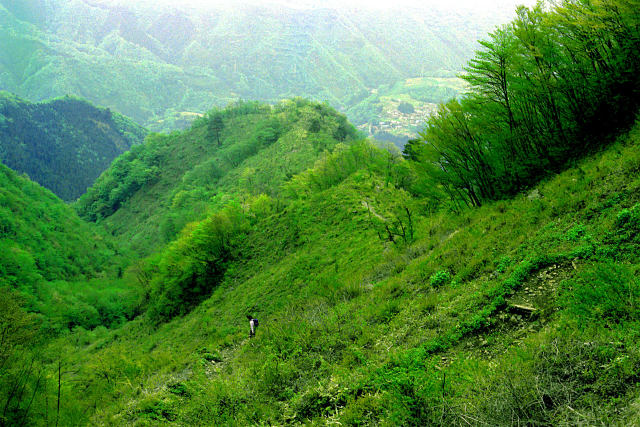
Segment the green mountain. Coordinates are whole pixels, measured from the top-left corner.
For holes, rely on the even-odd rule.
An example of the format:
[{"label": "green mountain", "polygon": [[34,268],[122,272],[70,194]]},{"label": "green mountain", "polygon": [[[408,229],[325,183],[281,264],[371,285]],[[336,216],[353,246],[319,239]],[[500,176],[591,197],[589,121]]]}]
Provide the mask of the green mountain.
[{"label": "green mountain", "polygon": [[324,104],[295,99],[272,106],[260,103],[236,103],[223,110],[212,110],[208,116],[197,120],[188,131],[167,135],[151,134],[143,145],[137,146],[115,160],[113,164],[77,202],[76,207],[81,217],[91,221],[97,221],[112,234],[130,243],[137,252],[147,254],[174,239],[179,231],[189,222],[203,218],[207,212],[222,207],[231,199],[244,203],[263,194],[273,198],[280,198],[280,185],[296,174],[312,166],[328,150],[332,150],[338,143],[355,138],[356,132],[344,117]]},{"label": "green mountain", "polygon": [[[6,285],[31,287],[36,280],[43,279],[70,278],[80,275],[94,275],[102,271],[102,265],[108,256],[100,252],[108,250],[108,245],[97,234],[93,228],[79,219],[74,211],[49,191],[32,182],[28,178],[19,175],[5,166],[0,166],[2,201],[0,206],[2,230],[2,267],[13,266],[3,271],[2,279]],[[79,253],[86,253],[82,258],[76,258]]]},{"label": "green mountain", "polygon": [[[81,220],[72,208],[46,189],[0,164],[0,288],[16,290],[24,299],[29,310],[42,314],[43,327],[56,329],[82,325],[86,327],[96,327],[98,321],[87,319],[88,314],[100,317],[95,308],[86,303],[89,297],[86,284],[93,280],[96,287],[100,279],[114,278],[120,275],[128,259],[113,240],[96,227]],[[84,301],[81,307],[76,304],[77,300]]]},{"label": "green mountain", "polygon": [[[181,424],[323,423],[333,419],[345,424],[455,424],[469,418],[490,424],[510,424],[513,417],[537,423],[632,423],[636,418],[638,352],[636,347],[640,297],[638,237],[640,216],[637,167],[640,156],[640,126],[601,155],[592,157],[515,200],[497,202],[460,215],[434,214],[400,188],[402,173],[387,174],[388,155],[367,144],[354,144],[335,153],[285,186],[290,193],[285,204],[267,198],[248,206],[233,205],[189,227],[157,257],[147,260],[141,274],[148,293],[148,315],[116,331],[77,334],[79,344],[56,342],[52,346],[74,373],[62,385],[65,396],[83,396],[64,405],[60,417],[66,422],[117,424],[170,422]],[[260,319],[256,338],[249,340],[246,314]]]},{"label": "green mountain", "polygon": [[113,159],[136,144],[142,142],[146,131],[126,117],[106,109],[98,108],[83,100],[67,97],[40,103],[31,103],[4,92],[0,92],[0,161],[14,170],[28,174],[30,178],[48,188],[66,201],[76,200],[110,164]]},{"label": "green mountain", "polygon": [[214,105],[221,106],[238,99],[252,99],[273,102],[296,95],[327,102],[343,110],[360,102],[380,86],[415,77],[453,77],[472,54],[478,38],[497,24],[507,21],[511,14],[513,4],[453,11],[436,7],[405,8],[396,6],[391,13],[382,13],[372,8],[300,7],[268,4],[220,5],[203,10],[186,7],[168,6],[151,2],[4,0],[0,2],[0,40],[4,47],[0,53],[0,87],[33,101],[72,94],[123,113],[153,130],[174,130],[182,112],[206,112]]},{"label": "green mountain", "polygon": [[[344,117],[325,105],[297,99],[279,104],[241,103],[208,113],[186,131],[148,137],[145,143],[120,156],[74,207],[94,224],[83,224],[94,231],[103,228],[138,253],[115,254],[104,275],[62,281],[60,295],[43,286],[31,296],[15,282],[0,288],[0,325],[8,338],[0,341],[0,402],[4,403],[0,423],[8,425],[303,425],[635,425],[640,415],[640,190],[640,153],[638,0],[568,1],[520,9],[513,23],[492,33],[468,68],[466,97],[441,106],[422,133],[399,153],[360,139]],[[260,320],[256,336],[250,339],[248,317]],[[411,106],[398,104],[397,109],[411,115]],[[44,212],[30,222],[39,224]]]},{"label": "green mountain", "polygon": [[[49,378],[44,378],[44,365],[50,356],[45,354],[43,345],[57,337],[68,336],[73,331],[117,326],[136,317],[142,294],[121,279],[123,270],[130,261],[130,256],[118,248],[117,244],[97,227],[80,219],[74,210],[48,190],[0,164],[0,328],[2,335],[0,342],[0,393],[3,403],[0,425],[14,425],[27,417],[24,407],[26,394],[46,393]],[[42,417],[33,422],[42,423]]]}]

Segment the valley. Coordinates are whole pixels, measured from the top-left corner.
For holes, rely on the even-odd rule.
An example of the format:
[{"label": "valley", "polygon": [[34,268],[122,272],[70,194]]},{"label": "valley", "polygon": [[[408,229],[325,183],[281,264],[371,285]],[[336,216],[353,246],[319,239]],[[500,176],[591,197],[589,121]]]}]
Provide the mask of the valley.
[{"label": "valley", "polygon": [[[41,101],[70,94],[123,113],[151,131],[168,131],[187,128],[194,116],[239,100],[257,100],[276,104],[283,99],[299,96],[324,102],[347,114],[351,121],[358,124],[358,115],[350,112],[363,99],[383,85],[393,86],[415,77],[455,77],[477,46],[476,41],[494,26],[508,21],[513,15],[513,6],[451,10],[445,7],[416,6],[409,8],[396,7],[391,14],[381,14],[367,8],[305,7],[279,5],[272,7],[249,2],[238,7],[218,6],[201,10],[193,7],[137,2],[55,0],[4,1],[0,1],[0,39],[7,48],[0,52],[0,88],[32,101]],[[443,102],[452,94],[445,91],[428,102]],[[401,132],[415,134],[414,130],[403,127]],[[367,119],[385,120],[375,115]]]},{"label": "valley", "polygon": [[[1,2],[0,16],[12,25],[0,27],[0,37],[13,43],[0,57],[0,82],[15,84],[0,99],[0,167],[0,426],[135,425],[330,425],[636,425],[640,415],[640,43],[639,0],[565,0],[518,8],[507,26],[492,27],[458,78],[452,72],[464,58],[465,43],[432,44],[434,63],[415,58],[405,73],[394,54],[421,40],[462,36],[447,26],[397,28],[393,17],[372,9],[358,16],[330,8],[262,9],[254,4],[213,14],[194,7],[152,14],[143,1],[131,6],[102,0]],[[72,96],[37,102],[61,87],[82,89],[91,102]],[[248,59],[238,63],[211,50],[214,41]],[[444,22],[464,23],[467,11],[443,16]],[[407,9],[399,17],[410,15],[418,24],[432,17]],[[390,33],[391,45],[381,42],[378,24]],[[386,133],[396,146],[368,136]],[[125,83],[132,72],[141,85]],[[264,23],[279,30],[264,35]],[[300,59],[315,58],[313,69]],[[264,20],[249,25],[256,13]]]}]

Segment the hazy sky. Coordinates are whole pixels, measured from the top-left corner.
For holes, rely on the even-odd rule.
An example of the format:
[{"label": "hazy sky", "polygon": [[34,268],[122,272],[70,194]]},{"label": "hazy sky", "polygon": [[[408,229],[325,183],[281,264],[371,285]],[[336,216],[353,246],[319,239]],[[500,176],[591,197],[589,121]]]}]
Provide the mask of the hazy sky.
[{"label": "hazy sky", "polygon": [[122,3],[144,3],[148,4],[159,3],[174,5],[186,5],[199,8],[224,7],[230,7],[249,4],[272,5],[282,5],[294,8],[309,8],[320,7],[343,8],[366,8],[385,9],[405,6],[423,8],[428,8],[432,7],[443,10],[467,9],[467,10],[504,8],[510,10],[514,10],[516,5],[523,4],[530,6],[536,3],[536,0],[111,0]]}]

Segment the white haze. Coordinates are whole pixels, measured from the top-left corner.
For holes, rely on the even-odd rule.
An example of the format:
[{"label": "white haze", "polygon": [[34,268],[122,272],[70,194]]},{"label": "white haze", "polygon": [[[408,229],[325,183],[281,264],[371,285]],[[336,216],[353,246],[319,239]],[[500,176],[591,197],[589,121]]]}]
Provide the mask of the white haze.
[{"label": "white haze", "polygon": [[442,11],[471,11],[486,12],[491,10],[514,11],[517,5],[533,6],[537,0],[390,0],[325,0],[321,1],[315,0],[190,0],[101,0],[106,3],[135,4],[143,4],[147,6],[159,5],[179,7],[184,6],[191,8],[204,10],[208,9],[231,8],[246,6],[259,6],[268,8],[313,9],[321,8],[342,9],[371,9],[386,10],[402,8],[423,9],[436,9]]}]

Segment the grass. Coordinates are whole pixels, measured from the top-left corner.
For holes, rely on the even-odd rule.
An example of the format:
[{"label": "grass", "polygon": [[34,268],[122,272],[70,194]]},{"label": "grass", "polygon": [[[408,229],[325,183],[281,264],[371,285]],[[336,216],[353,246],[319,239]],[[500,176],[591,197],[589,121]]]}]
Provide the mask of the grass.
[{"label": "grass", "polygon": [[[640,353],[637,349],[640,287],[636,237],[640,158],[640,126],[608,148],[538,186],[539,199],[522,195],[458,215],[415,216],[415,242],[397,245],[381,238],[363,200],[383,218],[391,218],[396,208],[405,205],[407,196],[375,172],[358,171],[324,189],[317,189],[259,218],[237,248],[239,255],[209,298],[187,315],[153,328],[142,316],[116,330],[88,336],[85,330],[52,345],[49,352],[62,360],[71,373],[63,384],[63,421],[84,423],[152,425],[163,422],[183,424],[324,424],[337,421],[347,425],[510,424],[632,424],[638,415]],[[249,340],[246,313],[261,319],[256,338]],[[531,305],[535,314],[520,313],[514,305]]]}]

